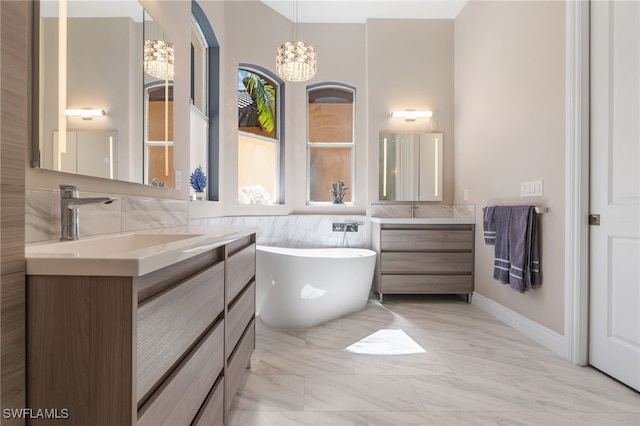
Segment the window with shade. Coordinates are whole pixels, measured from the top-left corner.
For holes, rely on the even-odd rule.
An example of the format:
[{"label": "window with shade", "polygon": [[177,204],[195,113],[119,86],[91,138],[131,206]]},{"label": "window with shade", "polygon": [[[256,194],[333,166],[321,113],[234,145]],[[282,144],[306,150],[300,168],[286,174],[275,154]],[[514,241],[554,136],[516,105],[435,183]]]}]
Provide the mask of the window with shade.
[{"label": "window with shade", "polygon": [[[307,91],[308,108],[307,125],[308,191],[307,200],[309,204],[314,203],[353,204],[355,199],[353,187],[354,177],[354,140],[354,109],[355,89],[346,85],[333,83],[308,86]],[[334,197],[336,188],[339,184],[349,189],[342,191],[342,197]]]},{"label": "window with shade", "polygon": [[281,168],[284,152],[281,142],[280,129],[280,84],[265,70],[263,72],[257,69],[240,67],[238,71],[238,126],[239,130],[238,145],[238,204],[279,204],[284,203],[284,194],[282,182],[283,174]]}]

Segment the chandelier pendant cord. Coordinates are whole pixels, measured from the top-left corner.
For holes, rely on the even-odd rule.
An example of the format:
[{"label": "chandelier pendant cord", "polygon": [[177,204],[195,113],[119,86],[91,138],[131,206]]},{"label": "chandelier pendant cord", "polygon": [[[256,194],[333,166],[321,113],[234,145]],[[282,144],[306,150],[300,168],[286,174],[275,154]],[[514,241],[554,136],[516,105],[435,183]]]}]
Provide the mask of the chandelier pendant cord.
[{"label": "chandelier pendant cord", "polygon": [[299,12],[299,0],[294,0],[293,9],[293,15],[291,16],[292,24],[293,41],[286,42],[276,49],[276,71],[285,81],[306,81],[312,78],[316,73],[316,58],[315,49],[310,45],[298,38]]}]

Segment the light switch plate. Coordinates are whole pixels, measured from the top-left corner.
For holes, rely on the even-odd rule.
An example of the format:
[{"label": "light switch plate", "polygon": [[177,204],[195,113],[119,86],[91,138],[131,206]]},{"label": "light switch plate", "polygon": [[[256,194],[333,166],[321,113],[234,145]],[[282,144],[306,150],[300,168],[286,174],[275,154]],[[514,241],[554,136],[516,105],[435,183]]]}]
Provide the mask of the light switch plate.
[{"label": "light switch plate", "polygon": [[543,180],[542,179],[538,180],[524,182],[521,182],[521,197],[530,197],[543,196]]}]

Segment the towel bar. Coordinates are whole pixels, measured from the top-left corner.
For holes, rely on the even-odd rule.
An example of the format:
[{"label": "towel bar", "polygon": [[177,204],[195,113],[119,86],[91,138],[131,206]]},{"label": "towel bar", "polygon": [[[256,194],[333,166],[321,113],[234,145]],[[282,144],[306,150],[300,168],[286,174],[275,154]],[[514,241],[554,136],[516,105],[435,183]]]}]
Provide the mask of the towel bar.
[{"label": "towel bar", "polygon": [[536,213],[540,214],[543,213],[547,213],[548,211],[548,207],[535,207],[535,208]]},{"label": "towel bar", "polygon": [[[535,206],[535,209],[536,213],[540,214],[544,213],[548,213],[549,210],[548,207],[545,207]],[[515,204],[514,205],[515,207]]]}]

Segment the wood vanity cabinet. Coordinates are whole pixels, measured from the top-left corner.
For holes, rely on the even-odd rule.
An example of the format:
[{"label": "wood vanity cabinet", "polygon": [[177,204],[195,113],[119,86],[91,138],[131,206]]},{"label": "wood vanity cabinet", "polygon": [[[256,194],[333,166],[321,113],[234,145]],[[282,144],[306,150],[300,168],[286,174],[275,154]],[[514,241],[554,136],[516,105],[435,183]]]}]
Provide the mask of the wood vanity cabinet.
[{"label": "wood vanity cabinet", "polygon": [[140,277],[27,276],[28,310],[27,406],[33,409],[56,409],[57,419],[30,419],[30,424],[106,425],[222,425],[255,346],[255,234],[250,234],[183,261]]},{"label": "wood vanity cabinet", "polygon": [[378,253],[374,278],[374,289],[382,302],[384,294],[466,294],[469,302],[474,289],[474,224],[397,224],[372,222],[372,246]]}]

